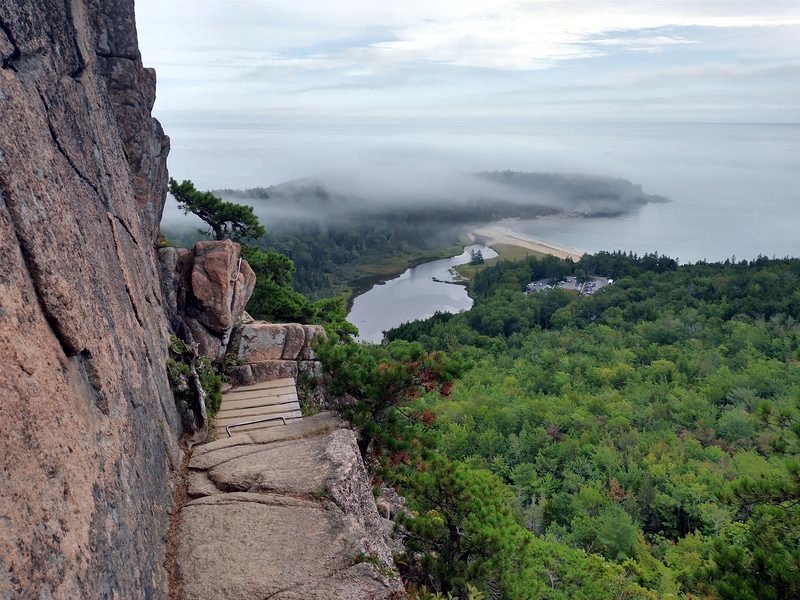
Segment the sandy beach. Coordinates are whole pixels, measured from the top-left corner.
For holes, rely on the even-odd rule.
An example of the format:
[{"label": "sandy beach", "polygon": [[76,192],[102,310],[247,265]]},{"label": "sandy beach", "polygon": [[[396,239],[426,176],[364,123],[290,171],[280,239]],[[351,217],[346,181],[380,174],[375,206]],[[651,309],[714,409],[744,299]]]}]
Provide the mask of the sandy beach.
[{"label": "sandy beach", "polygon": [[542,240],[538,240],[503,227],[495,225],[487,225],[473,231],[472,235],[490,246],[493,244],[504,244],[513,245],[521,247],[545,254],[553,255],[563,259],[570,258],[576,261],[580,259],[584,252],[576,249],[566,247]]}]

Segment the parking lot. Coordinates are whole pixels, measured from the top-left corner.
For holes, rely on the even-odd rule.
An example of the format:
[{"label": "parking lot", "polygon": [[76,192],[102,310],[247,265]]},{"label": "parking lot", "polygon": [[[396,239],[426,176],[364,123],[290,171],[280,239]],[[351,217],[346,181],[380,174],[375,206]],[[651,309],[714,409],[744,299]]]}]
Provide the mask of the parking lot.
[{"label": "parking lot", "polygon": [[529,283],[525,291],[526,294],[557,288],[572,290],[576,292],[580,295],[590,295],[594,293],[605,286],[613,284],[613,279],[609,279],[604,277],[593,276],[587,281],[583,282],[579,282],[577,277],[573,276],[569,276],[554,284],[551,279],[542,279]]}]

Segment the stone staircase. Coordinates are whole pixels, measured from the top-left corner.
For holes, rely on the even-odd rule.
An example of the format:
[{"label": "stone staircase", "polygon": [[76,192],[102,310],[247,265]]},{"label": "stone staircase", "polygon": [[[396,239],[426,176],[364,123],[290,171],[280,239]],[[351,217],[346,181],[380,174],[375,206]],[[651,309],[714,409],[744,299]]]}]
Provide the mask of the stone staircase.
[{"label": "stone staircase", "polygon": [[295,380],[291,378],[282,378],[233,388],[224,393],[220,410],[214,422],[214,432],[217,439],[227,437],[231,434],[252,431],[283,424],[302,417]]},{"label": "stone staircase", "polygon": [[[298,398],[297,379],[302,373],[321,382],[323,373],[311,342],[325,333],[320,326],[251,322],[236,328],[229,348],[244,364],[237,369],[235,380],[242,384],[225,391],[211,431],[212,441],[192,448],[186,464],[185,495],[175,518],[173,538],[175,567],[171,598],[182,600],[403,600],[406,594],[392,557],[401,550],[393,536],[394,524],[378,512],[371,481],[363,463],[353,430],[336,415],[324,412],[303,419]],[[325,404],[312,395],[311,407]]]},{"label": "stone staircase", "polygon": [[311,417],[292,419],[288,424],[247,431],[194,447],[187,469],[187,503],[181,508],[176,536],[177,597],[184,600],[403,600],[406,595],[393,561],[392,524],[378,514],[369,476],[364,467],[352,429],[332,413],[320,413]]}]

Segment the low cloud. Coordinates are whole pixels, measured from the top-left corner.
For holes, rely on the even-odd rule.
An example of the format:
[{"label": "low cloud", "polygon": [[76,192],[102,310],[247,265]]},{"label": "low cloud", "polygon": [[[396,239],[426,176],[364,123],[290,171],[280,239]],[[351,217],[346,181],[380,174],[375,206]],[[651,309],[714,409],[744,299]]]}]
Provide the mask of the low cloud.
[{"label": "low cloud", "polygon": [[615,216],[631,212],[648,203],[667,201],[662,197],[648,194],[639,186],[620,178],[564,173],[528,173],[508,171],[465,173],[406,162],[369,169],[339,170],[268,187],[248,190],[220,190],[216,192],[224,198],[253,206],[261,219],[274,229],[314,223],[331,227],[349,227],[355,221],[382,216],[403,219],[411,216],[420,222],[436,221],[448,224],[483,222],[512,217],[528,218],[546,214],[563,214],[589,216]]}]

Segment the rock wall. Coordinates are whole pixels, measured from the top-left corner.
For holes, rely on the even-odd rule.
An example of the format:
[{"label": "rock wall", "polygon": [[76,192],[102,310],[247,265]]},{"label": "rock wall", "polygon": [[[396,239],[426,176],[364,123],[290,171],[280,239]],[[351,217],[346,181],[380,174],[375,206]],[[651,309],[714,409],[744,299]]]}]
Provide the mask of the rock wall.
[{"label": "rock wall", "polygon": [[300,373],[305,373],[310,376],[321,377],[321,366],[317,360],[313,347],[313,340],[325,336],[324,328],[319,325],[307,325],[292,323],[270,323],[256,321],[240,324],[234,331],[228,349],[244,364],[237,369],[236,378],[242,385],[286,377],[298,378]]},{"label": "rock wall", "polygon": [[143,68],[137,46],[132,0],[0,0],[0,353],[0,598],[146,598],[165,597],[164,540],[171,503],[172,471],[181,460],[177,442],[180,425],[164,370],[169,327],[162,305],[154,241],[165,198],[168,140],[150,114],[155,94],[155,73]]}]

